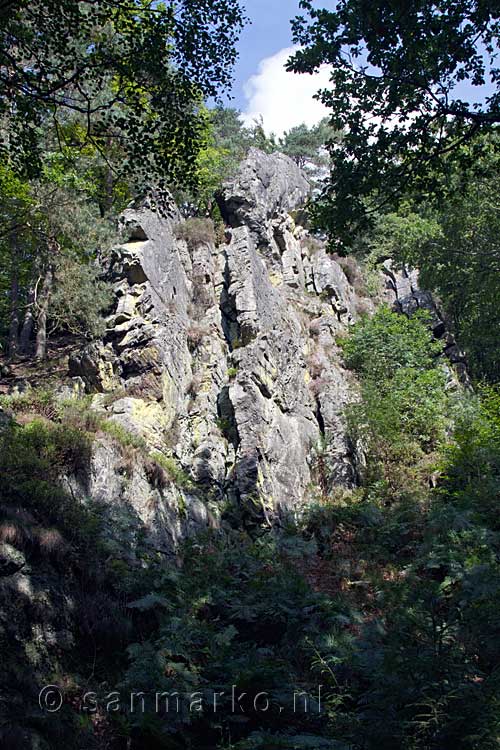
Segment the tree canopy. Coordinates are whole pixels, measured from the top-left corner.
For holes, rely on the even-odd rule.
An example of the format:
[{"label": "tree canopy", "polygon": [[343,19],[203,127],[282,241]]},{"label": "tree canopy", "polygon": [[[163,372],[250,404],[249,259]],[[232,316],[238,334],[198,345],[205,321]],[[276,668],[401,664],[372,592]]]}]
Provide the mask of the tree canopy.
[{"label": "tree canopy", "polygon": [[[456,333],[460,346],[467,352],[469,369],[474,378],[498,382],[500,367],[498,336],[500,320],[500,224],[498,208],[500,197],[498,171],[500,155],[495,137],[479,139],[474,148],[461,146],[461,167],[451,171],[438,207],[430,201],[405,199],[398,211],[384,213],[378,217],[368,242],[377,257],[389,257],[419,269],[421,285],[436,292]],[[473,157],[469,167],[464,169],[465,160],[469,158],[472,151]]]},{"label": "tree canopy", "polygon": [[[318,209],[322,222],[332,227],[348,244],[356,227],[383,203],[395,203],[403,188],[413,181],[432,178],[446,153],[459,153],[459,146],[479,133],[492,130],[500,121],[500,78],[497,63],[500,10],[498,4],[479,0],[456,0],[404,2],[366,2],[362,0],[340,0],[335,10],[315,9],[311,0],[302,0],[301,7],[307,12],[292,22],[294,42],[302,46],[287,63],[290,70],[311,74],[325,64],[331,65],[331,87],[320,92],[321,101],[331,110],[331,127],[345,131],[342,142],[331,146],[334,166]],[[488,94],[476,102],[470,93],[466,96],[456,86],[466,82],[468,90],[488,84]]]},{"label": "tree canopy", "polygon": [[280,140],[280,148],[284,153],[292,158],[301,168],[305,167],[308,163],[318,167],[325,166],[328,162],[326,156],[325,145],[328,141],[333,139],[336,135],[329,125],[327,117],[317,124],[309,128],[305,123],[293,127],[288,131],[284,135]]},{"label": "tree canopy", "polygon": [[40,129],[49,124],[54,128],[59,145],[93,146],[104,154],[111,145],[120,147],[122,170],[152,179],[159,175],[172,183],[181,179],[187,183],[195,179],[195,159],[204,138],[205,123],[199,107],[204,98],[219,95],[230,87],[233,64],[237,56],[235,45],[246,18],[237,0],[170,0],[160,3],[149,0],[70,0],[22,3],[15,0],[5,0],[0,5],[0,145],[3,155],[31,177],[41,171],[44,144]]}]

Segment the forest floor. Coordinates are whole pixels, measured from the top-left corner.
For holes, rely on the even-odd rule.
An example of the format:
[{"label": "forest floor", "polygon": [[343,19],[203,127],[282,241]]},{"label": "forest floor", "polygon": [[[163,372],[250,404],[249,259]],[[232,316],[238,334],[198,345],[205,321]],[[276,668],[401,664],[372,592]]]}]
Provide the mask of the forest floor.
[{"label": "forest floor", "polygon": [[72,354],[78,351],[82,345],[82,341],[79,337],[71,336],[59,336],[48,343],[46,359],[42,361],[36,360],[31,356],[19,356],[13,359],[0,354],[0,394],[8,394],[17,391],[22,392],[30,388],[48,388],[61,384],[67,379],[69,371],[69,360]]}]

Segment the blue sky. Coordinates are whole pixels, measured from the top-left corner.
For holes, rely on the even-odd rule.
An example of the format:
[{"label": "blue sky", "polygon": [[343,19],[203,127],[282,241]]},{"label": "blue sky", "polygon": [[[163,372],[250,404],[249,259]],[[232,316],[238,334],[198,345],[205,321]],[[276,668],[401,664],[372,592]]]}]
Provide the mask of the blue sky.
[{"label": "blue sky", "polygon": [[[284,72],[284,64],[293,50],[290,20],[300,12],[299,0],[243,0],[247,14],[252,23],[244,29],[238,47],[240,56],[235,71],[235,80],[230,105],[242,111],[245,122],[250,123],[256,118],[262,116],[267,131],[281,135],[284,131],[303,122],[312,125],[328,113],[313,97],[319,88],[328,86],[328,72],[325,68],[317,76],[301,75]],[[454,94],[473,101],[479,101],[493,89],[489,85],[482,91],[464,82]],[[318,0],[317,6],[334,9],[336,0]]]},{"label": "blue sky", "polygon": [[[247,15],[253,22],[244,28],[238,47],[240,56],[235,71],[235,81],[230,104],[243,112],[246,122],[251,123],[254,118],[262,115],[266,129],[281,135],[284,130],[304,122],[311,126],[327,113],[320,103],[313,99],[314,93],[329,81],[326,72],[315,77],[285,73],[284,64],[292,51],[291,19],[300,13],[299,0],[243,0]],[[334,8],[335,0],[321,0],[322,7]]]},{"label": "blue sky", "polygon": [[234,106],[243,110],[246,104],[243,88],[244,83],[258,70],[259,62],[263,59],[273,55],[282,49],[292,45],[290,20],[299,13],[299,0],[246,0],[245,5],[248,17],[252,20],[252,24],[247,26],[242,33],[239,45],[240,58],[235,71],[235,85],[232,93],[235,98]]}]

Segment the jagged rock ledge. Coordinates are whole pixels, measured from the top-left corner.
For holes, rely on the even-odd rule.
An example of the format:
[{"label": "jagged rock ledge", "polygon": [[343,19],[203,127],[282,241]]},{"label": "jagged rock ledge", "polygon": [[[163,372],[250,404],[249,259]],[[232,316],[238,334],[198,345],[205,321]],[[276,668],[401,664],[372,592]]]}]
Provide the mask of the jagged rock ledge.
[{"label": "jagged rock ledge", "polygon": [[[114,285],[115,303],[104,342],[92,345],[71,361],[71,375],[83,378],[89,392],[95,392],[94,407],[144,440],[153,451],[178,464],[196,488],[196,494],[177,487],[154,491],[138,474],[126,487],[116,481],[116,463],[107,446],[96,444],[90,491],[112,506],[126,502],[167,548],[190,530],[214,521],[220,508],[230,503],[249,524],[272,523],[335,487],[351,487],[357,482],[356,451],[349,441],[344,420],[345,405],[356,396],[352,374],[343,369],[337,339],[360,314],[373,311],[375,303],[318,240],[299,221],[309,190],[307,180],[292,160],[281,154],[266,155],[253,148],[233,179],[226,184],[217,200],[228,227],[224,240],[218,243],[201,220],[183,220],[175,204],[146,203],[126,210],[121,220],[130,239],[113,251],[106,270]],[[431,298],[420,292],[416,275],[396,271],[386,262],[384,299],[406,313],[419,306],[428,306],[436,317],[436,334],[443,323]],[[184,510],[184,520],[179,523],[179,502]]]}]

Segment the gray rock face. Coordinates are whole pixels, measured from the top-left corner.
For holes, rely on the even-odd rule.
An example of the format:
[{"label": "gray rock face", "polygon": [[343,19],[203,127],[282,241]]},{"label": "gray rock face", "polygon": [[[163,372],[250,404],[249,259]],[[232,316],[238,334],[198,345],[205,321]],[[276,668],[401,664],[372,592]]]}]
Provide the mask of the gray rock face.
[{"label": "gray rock face", "polygon": [[[357,446],[351,446],[345,423],[345,406],[356,397],[357,387],[352,375],[344,370],[337,340],[361,314],[374,310],[374,301],[365,296],[357,267],[327,253],[324,244],[296,222],[310,186],[292,160],[280,154],[267,155],[253,149],[235,177],[225,185],[217,201],[229,227],[218,245],[213,232],[202,220],[184,220],[171,199],[149,200],[124,212],[121,220],[127,240],[111,252],[106,271],[114,286],[115,300],[104,340],[90,345],[70,361],[71,386],[60,397],[70,397],[84,386],[93,396],[93,407],[107,420],[108,432],[95,441],[87,487],[72,488],[106,505],[110,528],[133,534],[134,522],[148,534],[153,548],[172,553],[181,539],[198,528],[219,522],[220,508],[233,508],[247,524],[275,523],[320,495],[356,484],[362,457]],[[388,260],[384,265],[385,301],[407,316],[422,307],[431,313],[434,332],[459,371],[466,365],[431,295],[419,289],[416,271],[396,270]],[[126,437],[141,450],[127,452]]]},{"label": "gray rock face", "polygon": [[[183,221],[174,205],[145,205],[125,211],[122,222],[130,238],[113,252],[108,271],[117,297],[104,342],[90,347],[72,362],[72,376],[80,376],[95,395],[93,405],[121,428],[143,440],[148,450],[175,464],[189,480],[193,493],[173,482],[161,492],[152,488],[140,466],[135,466],[126,483],[119,472],[119,460],[106,440],[96,446],[91,479],[91,494],[115,508],[127,507],[150,529],[155,544],[172,548],[191,529],[213,521],[222,502],[235,506],[248,523],[272,523],[335,486],[353,486],[356,474],[344,421],[344,409],[356,390],[344,369],[335,339],[355,319],[358,297],[340,265],[292,217],[308,195],[309,184],[291,159],[279,154],[265,155],[253,149],[236,177],[225,186],[218,203],[230,226],[221,245]],[[185,510],[179,520],[179,504]]]},{"label": "gray rock face", "polygon": [[302,172],[292,160],[280,153],[264,154],[253,147],[235,177],[225,185],[223,195],[220,202],[221,210],[224,218],[231,227],[245,225],[263,242],[269,239],[268,228],[269,221],[277,216],[288,213],[303,204],[309,193],[310,187]]}]

